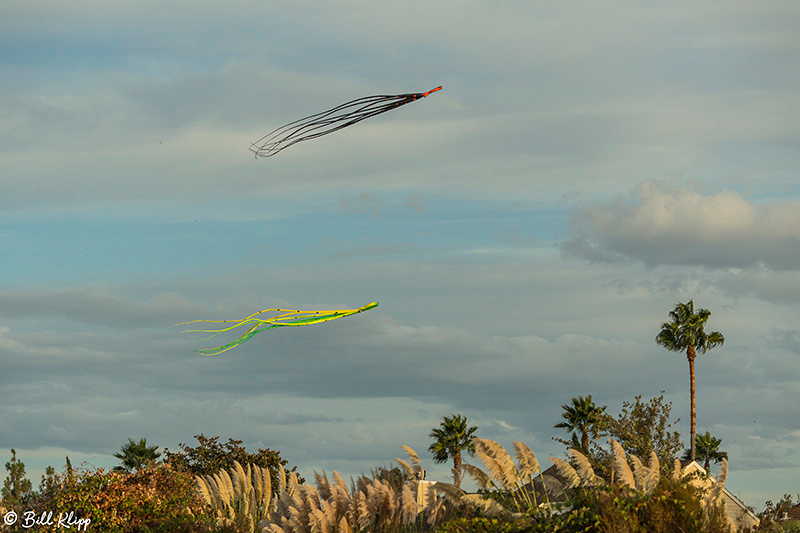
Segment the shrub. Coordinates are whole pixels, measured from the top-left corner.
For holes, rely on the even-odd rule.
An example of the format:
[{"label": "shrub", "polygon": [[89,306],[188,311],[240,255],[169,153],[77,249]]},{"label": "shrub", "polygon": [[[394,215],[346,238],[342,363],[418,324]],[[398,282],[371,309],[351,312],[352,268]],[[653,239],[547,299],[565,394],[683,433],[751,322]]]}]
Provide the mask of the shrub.
[{"label": "shrub", "polygon": [[192,475],[172,470],[168,465],[158,465],[141,469],[137,473],[106,472],[101,469],[79,473],[68,479],[63,478],[51,504],[54,515],[72,512],[78,518],[91,519],[90,530],[112,533],[123,533],[136,531],[151,532],[172,532],[209,531],[212,520],[194,486]]}]

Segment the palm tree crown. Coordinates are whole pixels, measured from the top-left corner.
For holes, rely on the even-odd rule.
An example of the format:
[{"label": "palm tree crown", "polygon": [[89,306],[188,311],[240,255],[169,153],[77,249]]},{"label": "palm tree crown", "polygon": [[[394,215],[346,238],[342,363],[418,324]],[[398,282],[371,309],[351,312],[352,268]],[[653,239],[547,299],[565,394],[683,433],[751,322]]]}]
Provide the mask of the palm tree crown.
[{"label": "palm tree crown", "polygon": [[590,442],[590,434],[596,438],[599,430],[599,424],[603,418],[604,412],[607,406],[598,406],[593,402],[591,394],[584,397],[580,396],[571,398],[572,405],[562,405],[563,412],[561,416],[565,420],[554,426],[556,428],[562,428],[572,432],[579,432],[581,436],[580,445],[584,451],[588,450]]},{"label": "palm tree crown", "polygon": [[[727,460],[727,453],[719,449],[721,444],[722,440],[711,435],[707,430],[704,434],[697,434],[695,437],[697,459],[704,462],[704,467],[707,473],[710,471],[710,462],[719,463],[723,458]],[[683,459],[688,460],[692,450],[686,450]]]},{"label": "palm tree crown", "polygon": [[443,463],[452,458],[454,466],[454,485],[460,486],[461,472],[461,452],[465,451],[472,455],[475,449],[472,439],[478,427],[474,426],[468,427],[466,417],[459,414],[454,414],[450,416],[444,416],[439,428],[434,428],[429,435],[435,441],[429,446],[429,450],[433,455],[433,460],[437,463]]},{"label": "palm tree crown", "polygon": [[142,438],[137,442],[130,438],[127,443],[122,446],[119,453],[113,455],[121,460],[122,464],[114,468],[115,471],[135,472],[155,462],[160,457],[161,453],[157,452],[158,446],[147,446],[146,438]]},{"label": "palm tree crown", "polygon": [[695,313],[692,299],[686,303],[678,303],[669,314],[670,322],[663,323],[660,331],[656,338],[656,343],[671,351],[678,352],[685,351],[690,369],[690,396],[691,400],[690,421],[690,457],[693,461],[696,457],[695,438],[696,415],[695,398],[695,383],[694,362],[698,351],[702,354],[715,347],[723,345],[725,338],[720,332],[705,333],[704,327],[711,313],[706,309],[700,309]]}]

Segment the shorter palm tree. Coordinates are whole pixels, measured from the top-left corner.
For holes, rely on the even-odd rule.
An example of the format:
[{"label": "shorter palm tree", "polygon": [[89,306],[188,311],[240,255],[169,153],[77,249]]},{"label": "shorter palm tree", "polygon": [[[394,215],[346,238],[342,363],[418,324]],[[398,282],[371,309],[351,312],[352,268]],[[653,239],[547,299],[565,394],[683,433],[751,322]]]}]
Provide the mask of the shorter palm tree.
[{"label": "shorter palm tree", "polygon": [[461,467],[462,461],[461,452],[465,451],[470,455],[474,454],[475,447],[472,441],[474,434],[477,430],[477,426],[468,427],[466,417],[459,414],[454,414],[450,416],[444,416],[439,428],[434,428],[429,435],[435,441],[428,447],[433,456],[434,463],[443,463],[451,459],[453,459],[454,485],[460,488],[461,476]]},{"label": "shorter palm tree", "polygon": [[[695,442],[696,460],[704,462],[704,468],[706,472],[710,472],[710,462],[719,463],[724,459],[727,459],[727,453],[719,449],[721,444],[722,440],[711,435],[707,430],[704,434],[697,434],[695,437]],[[685,461],[691,461],[691,449],[687,449],[682,458]]]},{"label": "shorter palm tree", "polygon": [[562,428],[573,433],[573,445],[577,439],[575,432],[580,433],[580,446],[584,452],[589,450],[590,437],[597,438],[606,407],[608,406],[598,406],[593,402],[591,394],[585,397],[581,396],[571,398],[572,405],[562,405],[562,417],[564,421],[554,426],[554,428]]},{"label": "shorter palm tree", "polygon": [[132,472],[137,471],[151,464],[156,462],[162,453],[157,452],[158,446],[147,446],[146,438],[142,438],[137,442],[130,438],[127,443],[121,447],[121,452],[113,455],[121,460],[122,464],[114,468],[113,471]]}]

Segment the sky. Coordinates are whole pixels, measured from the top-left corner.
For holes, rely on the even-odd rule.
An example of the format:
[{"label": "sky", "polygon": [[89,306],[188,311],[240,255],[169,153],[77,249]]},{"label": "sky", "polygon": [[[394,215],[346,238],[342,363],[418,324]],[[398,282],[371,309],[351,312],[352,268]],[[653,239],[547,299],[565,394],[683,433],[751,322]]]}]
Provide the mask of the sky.
[{"label": "sky", "polygon": [[[544,464],[565,451],[553,438],[568,435],[554,427],[570,397],[589,394],[616,415],[624,402],[664,395],[687,448],[689,431],[689,383],[686,357],[657,346],[654,338],[676,303],[690,300],[712,312],[706,330],[723,332],[725,344],[697,358],[697,428],[719,437],[731,463],[727,488],[758,510],[787,493],[800,494],[800,131],[800,6],[795,2],[568,2],[441,0],[436,2],[304,1],[51,2],[10,0],[0,4],[0,460],[8,461],[13,447],[36,486],[46,466],[115,467],[114,455],[130,437],[174,451],[198,434],[242,440],[248,451],[271,447],[308,478],[321,470],[355,476],[404,457],[403,444],[418,450],[431,479],[449,479],[449,469],[431,459],[429,433],[446,415],[461,413],[487,437],[510,449],[513,439],[527,443]],[[254,159],[249,144],[285,123],[362,96],[426,91],[440,84],[443,91],[328,136],[295,145],[272,158]],[[315,326],[271,330],[220,356],[204,357],[194,350],[207,346],[175,323],[196,319],[234,319],[268,308],[317,309],[357,308],[375,300],[381,305],[367,313]]]}]

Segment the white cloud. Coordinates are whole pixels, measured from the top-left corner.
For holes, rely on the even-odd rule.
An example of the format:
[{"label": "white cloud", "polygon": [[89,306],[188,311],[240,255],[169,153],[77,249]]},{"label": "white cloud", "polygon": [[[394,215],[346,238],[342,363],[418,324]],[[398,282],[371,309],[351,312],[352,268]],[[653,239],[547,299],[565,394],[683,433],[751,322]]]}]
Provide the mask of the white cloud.
[{"label": "white cloud", "polygon": [[644,182],[634,192],[630,201],[619,199],[610,203],[594,203],[583,208],[576,217],[576,236],[562,244],[564,252],[593,261],[606,261],[630,259],[642,261],[650,267],[661,265],[698,265],[720,268],[750,268],[760,265],[777,270],[800,270],[800,201],[790,200],[759,204],[749,201],[736,192],[727,190],[714,194],[705,194],[687,189],[671,189],[654,182]]}]

